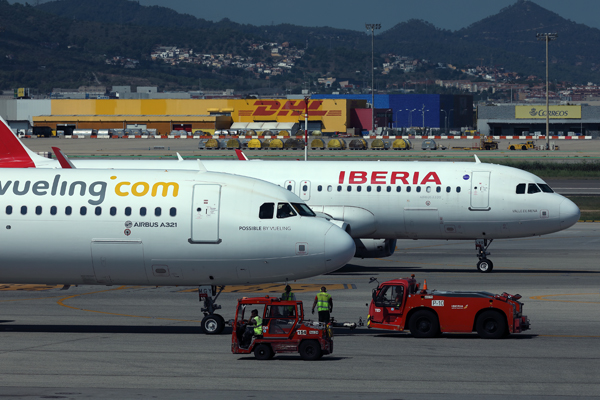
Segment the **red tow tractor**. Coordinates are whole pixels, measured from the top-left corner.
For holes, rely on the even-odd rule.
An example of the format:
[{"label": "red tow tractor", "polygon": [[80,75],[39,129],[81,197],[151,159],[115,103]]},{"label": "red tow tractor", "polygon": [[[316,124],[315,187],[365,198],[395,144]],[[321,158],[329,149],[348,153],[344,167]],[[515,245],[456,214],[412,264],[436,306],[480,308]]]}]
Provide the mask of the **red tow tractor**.
[{"label": "red tow tractor", "polygon": [[522,296],[503,293],[499,295],[486,292],[466,291],[428,291],[426,280],[422,290],[412,274],[410,278],[396,279],[379,284],[377,288],[373,290],[367,323],[369,328],[401,331],[408,328],[413,336],[419,338],[434,337],[446,332],[462,333],[476,331],[481,338],[494,339],[507,336],[511,333],[520,333],[530,328],[530,323],[527,317],[522,314],[524,304],[518,301]]},{"label": "red tow tractor", "polygon": [[[233,325],[232,340],[232,353],[237,354],[247,354],[254,353],[255,357],[262,360],[271,359],[277,353],[299,353],[304,360],[318,360],[324,355],[331,354],[333,350],[333,341],[331,327],[323,323],[312,321],[304,321],[303,305],[301,301],[282,301],[277,298],[267,296],[261,297],[239,299],[236,315]],[[258,315],[262,320],[262,335],[253,336],[251,342],[243,346],[242,339],[252,310],[258,310]]]}]

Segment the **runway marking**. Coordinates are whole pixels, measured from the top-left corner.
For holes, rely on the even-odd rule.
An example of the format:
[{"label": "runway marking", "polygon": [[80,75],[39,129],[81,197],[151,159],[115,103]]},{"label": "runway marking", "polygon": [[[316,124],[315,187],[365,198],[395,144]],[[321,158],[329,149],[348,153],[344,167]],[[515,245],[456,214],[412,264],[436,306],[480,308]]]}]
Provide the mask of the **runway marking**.
[{"label": "runway marking", "polygon": [[0,286],[0,291],[41,291],[59,288],[63,285],[46,285],[24,284],[4,284]]},{"label": "runway marking", "polygon": [[[226,286],[223,292],[230,293],[277,293],[282,294],[285,290],[285,284],[262,284],[260,285],[236,285]],[[296,293],[301,292],[318,292],[322,286],[326,287],[328,291],[333,290],[356,289],[356,284],[295,284],[291,283],[289,284],[292,288],[292,292]],[[181,293],[198,292],[196,287],[192,289],[184,289],[177,292]]]},{"label": "runway marking", "polygon": [[583,295],[592,296],[596,295],[600,297],[600,293],[582,293],[578,294],[556,294],[550,295],[534,296],[529,298],[534,300],[551,301],[556,302],[577,303],[598,304],[600,301],[590,301],[568,300],[562,300],[548,299],[548,297],[572,296],[585,296]]},{"label": "runway marking", "polygon": [[200,323],[200,320],[190,320],[169,318],[146,316],[134,315],[117,313],[94,310],[80,308],[71,306],[63,303],[64,301],[78,297],[88,295],[95,294],[112,291],[127,289],[137,289],[143,286],[121,286],[116,288],[84,293],[69,296],[61,298],[57,302],[58,305],[68,308],[81,311],[97,313],[109,315],[128,317],[135,318],[139,318],[161,320],[173,321],[182,322],[196,322]]}]

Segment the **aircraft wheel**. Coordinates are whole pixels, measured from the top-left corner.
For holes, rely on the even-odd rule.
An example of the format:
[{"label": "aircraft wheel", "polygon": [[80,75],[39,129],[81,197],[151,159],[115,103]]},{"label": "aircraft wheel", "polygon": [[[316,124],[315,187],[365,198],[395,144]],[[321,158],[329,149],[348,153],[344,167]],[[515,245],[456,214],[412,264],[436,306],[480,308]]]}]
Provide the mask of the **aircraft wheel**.
[{"label": "aircraft wheel", "polygon": [[488,273],[492,271],[493,269],[493,263],[489,260],[484,258],[480,260],[477,264],[477,270],[480,272],[484,273]]},{"label": "aircraft wheel", "polygon": [[201,324],[205,334],[210,335],[215,334],[219,334],[223,331],[225,323],[223,318],[217,314],[209,314],[203,318]]},{"label": "aircraft wheel", "polygon": [[256,346],[254,350],[254,354],[256,359],[261,360],[266,360],[271,359],[274,355],[273,351],[269,345],[265,344],[261,344],[257,346]]},{"label": "aircraft wheel", "polygon": [[306,340],[301,343],[299,348],[299,352],[303,360],[311,361],[316,360],[322,357],[322,352],[318,341],[314,340]]},{"label": "aircraft wheel", "polygon": [[427,310],[421,310],[416,312],[410,317],[409,324],[409,329],[413,337],[418,338],[430,338],[434,337],[438,334],[440,330],[438,317],[431,311]]},{"label": "aircraft wheel", "polygon": [[484,339],[498,339],[502,337],[506,334],[507,328],[507,324],[505,319],[503,315],[496,311],[492,310],[488,310],[480,314],[476,322],[476,330],[480,337]]}]

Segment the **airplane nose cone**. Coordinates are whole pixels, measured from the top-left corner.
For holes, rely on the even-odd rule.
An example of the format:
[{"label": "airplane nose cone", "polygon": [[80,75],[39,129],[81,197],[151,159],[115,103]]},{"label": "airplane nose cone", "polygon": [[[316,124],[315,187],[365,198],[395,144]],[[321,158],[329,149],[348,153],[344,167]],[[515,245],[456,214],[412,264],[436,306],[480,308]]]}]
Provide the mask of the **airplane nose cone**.
[{"label": "airplane nose cone", "polygon": [[570,199],[566,199],[562,201],[559,207],[560,223],[561,229],[565,229],[575,224],[579,220],[580,216],[580,211],[576,204],[569,200]]},{"label": "airplane nose cone", "polygon": [[353,258],[356,250],[354,240],[343,230],[336,226],[332,226],[325,235],[325,244],[326,266],[330,272],[340,268]]}]

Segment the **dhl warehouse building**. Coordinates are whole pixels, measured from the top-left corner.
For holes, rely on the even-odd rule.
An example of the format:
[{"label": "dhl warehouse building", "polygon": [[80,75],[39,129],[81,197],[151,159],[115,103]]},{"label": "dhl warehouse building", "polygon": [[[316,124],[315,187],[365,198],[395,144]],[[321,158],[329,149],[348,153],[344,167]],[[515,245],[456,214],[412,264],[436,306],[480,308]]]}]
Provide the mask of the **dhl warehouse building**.
[{"label": "dhl warehouse building", "polygon": [[[173,131],[182,130],[191,134],[200,131],[212,134],[218,130],[231,129],[260,132],[269,131],[275,133],[285,130],[291,133],[304,128],[305,101],[296,99],[178,99],[50,99],[48,100],[12,100],[0,102],[0,113],[9,123],[13,129],[24,130],[34,127],[49,127],[53,130],[63,131],[65,135],[71,134],[73,130],[136,129],[155,130],[156,134],[167,135]],[[308,127],[310,131],[335,132],[345,132],[352,127],[352,110],[366,108],[366,100],[317,99],[308,101],[309,122]]]}]

